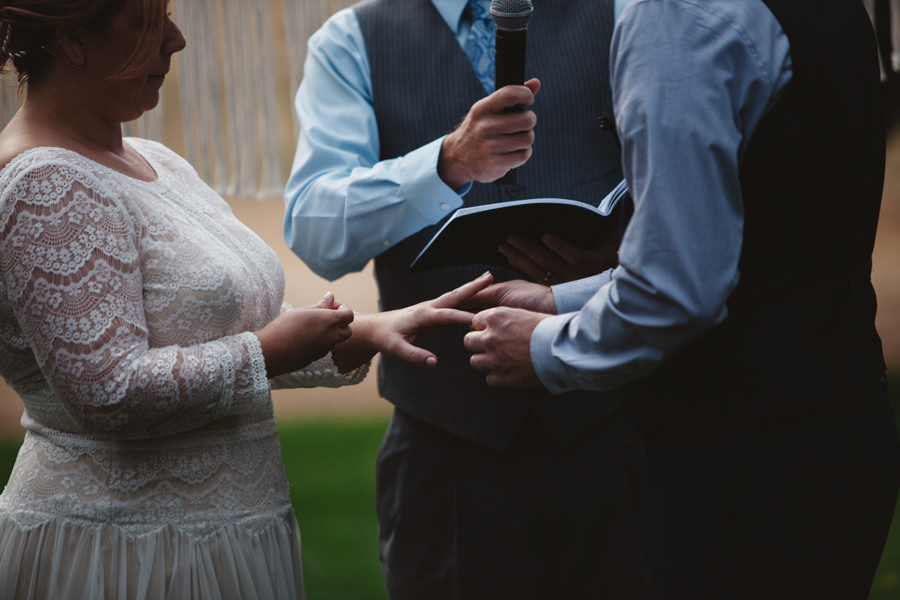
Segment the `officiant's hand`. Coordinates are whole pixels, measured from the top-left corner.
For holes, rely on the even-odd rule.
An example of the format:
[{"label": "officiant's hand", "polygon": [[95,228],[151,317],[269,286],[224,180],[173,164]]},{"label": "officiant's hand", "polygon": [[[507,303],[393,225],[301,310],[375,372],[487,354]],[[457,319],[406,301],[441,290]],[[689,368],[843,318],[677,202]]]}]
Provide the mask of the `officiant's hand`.
[{"label": "officiant's hand", "polygon": [[500,387],[535,387],[543,385],[532,366],[530,351],[530,344],[532,333],[538,324],[550,315],[518,309],[501,307],[486,310],[476,315],[473,321],[473,330],[464,337],[465,347],[474,353],[469,362],[475,369],[488,372],[486,380],[488,385]]},{"label": "officiant's hand", "polygon": [[559,236],[547,233],[541,239],[542,243],[537,243],[520,236],[510,236],[505,244],[499,245],[498,250],[506,256],[511,266],[532,278],[535,282],[546,285],[555,285],[595,275],[617,266],[618,244],[602,244],[592,248],[579,248],[567,242]]},{"label": "officiant's hand", "polygon": [[502,306],[506,307],[523,309],[534,312],[557,315],[557,308],[554,296],[550,288],[546,286],[521,280],[513,280],[494,284],[479,292],[461,304],[460,308],[475,310]]},{"label": "officiant's hand", "polygon": [[467,115],[458,127],[444,138],[437,167],[438,176],[451,188],[457,191],[472,180],[485,183],[497,180],[513,168],[521,166],[531,157],[536,115],[530,110],[505,114],[505,109],[515,105],[532,105],[541,86],[537,79],[533,79],[520,86],[506,86],[474,104]]}]

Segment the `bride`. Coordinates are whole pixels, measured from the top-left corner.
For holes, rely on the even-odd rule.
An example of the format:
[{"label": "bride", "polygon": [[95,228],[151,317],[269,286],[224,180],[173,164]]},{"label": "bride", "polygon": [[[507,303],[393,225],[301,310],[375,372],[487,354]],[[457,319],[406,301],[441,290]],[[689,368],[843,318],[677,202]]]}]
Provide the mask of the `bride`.
[{"label": "bride", "polygon": [[172,56],[186,45],[163,0],[1,0],[0,68],[12,64],[29,89],[23,107],[0,135],[0,374],[24,400],[26,437],[8,485],[0,498],[0,599],[130,598],[279,599],[304,597],[297,526],[291,508],[271,404],[271,387],[348,386],[361,380],[375,351],[387,352],[423,365],[435,365],[436,356],[412,345],[421,330],[445,323],[471,323],[471,315],[451,308],[490,283],[489,274],[438,299],[391,313],[357,316],[329,294],[316,306],[292,310],[282,304],[285,277],[274,252],[234,217],[229,208],[179,156],[155,142],[122,138],[120,125],[155,107]]}]

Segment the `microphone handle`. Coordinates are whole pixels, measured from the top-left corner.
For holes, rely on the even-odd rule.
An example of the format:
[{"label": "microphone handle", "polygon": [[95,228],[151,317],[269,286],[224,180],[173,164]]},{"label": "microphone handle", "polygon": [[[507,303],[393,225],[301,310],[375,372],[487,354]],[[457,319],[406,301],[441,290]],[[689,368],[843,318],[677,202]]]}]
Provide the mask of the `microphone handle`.
[{"label": "microphone handle", "polygon": [[[523,85],[525,80],[526,30],[509,30],[497,29],[496,34],[495,59],[495,90],[510,85]],[[517,169],[513,168],[494,183],[498,185],[511,185],[517,183]],[[515,105],[505,109],[503,113],[523,112],[523,105]]]}]

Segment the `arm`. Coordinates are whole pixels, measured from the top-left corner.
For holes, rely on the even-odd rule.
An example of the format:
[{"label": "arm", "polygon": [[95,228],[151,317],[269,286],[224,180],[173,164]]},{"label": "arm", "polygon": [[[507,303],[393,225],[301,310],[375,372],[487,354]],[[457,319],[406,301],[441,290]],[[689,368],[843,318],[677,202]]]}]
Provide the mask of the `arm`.
[{"label": "arm", "polygon": [[371,89],[371,79],[363,38],[352,9],[335,14],[309,41],[309,52],[296,104],[302,130],[292,172],[286,190],[286,211],[284,233],[288,246],[318,274],[330,280],[363,268],[367,262],[401,240],[441,220],[463,204],[461,196],[473,181],[492,181],[513,167],[519,166],[530,158],[536,118],[531,111],[506,115],[502,109],[515,104],[531,105],[540,86],[534,79],[525,86],[509,86],[476,103],[455,131],[399,158],[380,161],[380,147]]},{"label": "arm", "polygon": [[332,280],[349,272],[361,270],[367,262],[397,242],[442,219],[462,204],[461,196],[440,179],[437,169],[443,137],[398,159],[379,161],[380,145],[372,97],[370,76],[364,41],[353,11],[348,9],[335,15],[310,40],[303,81],[298,92],[295,105],[302,129],[292,172],[287,185],[284,233],[288,246],[318,274]]},{"label": "arm", "polygon": [[[650,2],[628,5],[614,33],[612,73],[618,129],[623,145],[625,174],[635,202],[635,212],[621,246],[620,263],[609,284],[601,288],[580,312],[535,321],[518,319],[530,328],[530,362],[543,384],[556,394],[574,389],[609,389],[651,372],[660,362],[727,316],[726,300],[737,284],[743,220],[739,175],[740,156],[755,127],[786,82],[789,62],[787,41],[770,12],[745,6],[726,12],[721,2],[711,6],[678,1],[669,4]],[[509,386],[518,371],[501,363],[481,365],[494,373],[494,382]],[[752,23],[756,23],[751,34],[722,13]],[[490,327],[485,317],[484,336],[501,347]]]},{"label": "arm", "polygon": [[118,197],[95,178],[67,165],[41,164],[19,175],[7,198],[11,205],[0,230],[0,273],[7,285],[16,320],[54,394],[79,431],[115,436],[152,437],[192,429],[229,415],[249,414],[265,409],[270,402],[264,359],[257,336],[247,332],[188,347],[150,348],[144,310],[137,227]]}]

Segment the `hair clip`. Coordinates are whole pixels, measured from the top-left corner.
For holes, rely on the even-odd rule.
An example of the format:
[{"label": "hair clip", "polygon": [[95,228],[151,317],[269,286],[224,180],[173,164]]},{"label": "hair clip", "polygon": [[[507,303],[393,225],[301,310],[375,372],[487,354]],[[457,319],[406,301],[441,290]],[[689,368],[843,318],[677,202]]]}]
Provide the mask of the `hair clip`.
[{"label": "hair clip", "polygon": [[9,56],[13,58],[21,58],[26,55],[26,51],[10,51],[8,47],[10,38],[11,24],[7,21],[0,21],[0,24],[6,25],[6,31],[4,39],[2,45],[2,50]]}]

